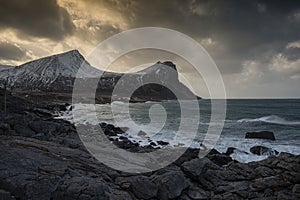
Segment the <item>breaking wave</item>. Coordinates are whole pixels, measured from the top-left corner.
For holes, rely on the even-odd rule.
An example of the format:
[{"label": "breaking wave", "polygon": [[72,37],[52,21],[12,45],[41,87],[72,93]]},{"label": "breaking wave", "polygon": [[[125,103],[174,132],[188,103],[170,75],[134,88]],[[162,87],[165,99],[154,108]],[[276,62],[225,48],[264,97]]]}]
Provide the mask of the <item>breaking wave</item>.
[{"label": "breaking wave", "polygon": [[275,124],[284,125],[300,125],[300,121],[289,121],[285,119],[275,115],[271,115],[269,116],[265,116],[258,118],[253,119],[249,118],[246,118],[238,120],[237,122],[243,123],[244,122],[263,122]]}]

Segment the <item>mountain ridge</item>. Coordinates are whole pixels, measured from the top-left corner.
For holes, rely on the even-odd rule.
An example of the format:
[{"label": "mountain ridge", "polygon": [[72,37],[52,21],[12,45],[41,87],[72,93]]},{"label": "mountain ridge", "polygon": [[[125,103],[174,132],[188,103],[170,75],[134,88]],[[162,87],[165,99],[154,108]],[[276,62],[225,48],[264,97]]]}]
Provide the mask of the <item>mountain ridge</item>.
[{"label": "mountain ridge", "polygon": [[[126,74],[127,79],[125,82],[122,78],[125,74],[105,71],[103,71],[90,65],[80,53],[77,49],[37,59],[15,67],[1,70],[0,75],[0,86],[3,87],[6,81],[9,89],[26,90],[30,91],[51,92],[64,92],[71,93],[73,90],[73,85],[76,79],[82,79],[84,84],[86,79],[94,79],[98,78],[102,75],[98,83],[97,92],[108,95],[112,93],[114,87],[121,78],[121,84],[125,86],[134,83],[140,85],[148,80],[158,80],[158,83],[163,83],[167,81],[171,81],[182,90],[183,96],[190,96],[192,92],[178,80],[178,73],[175,64],[170,61],[160,62],[160,61],[149,67],[134,73],[130,73]],[[162,86],[154,86],[152,83],[152,86],[143,87],[137,94],[140,96],[146,97],[151,95],[156,99],[175,99],[174,94],[166,89],[162,89]],[[170,66],[174,70],[168,70]]]}]

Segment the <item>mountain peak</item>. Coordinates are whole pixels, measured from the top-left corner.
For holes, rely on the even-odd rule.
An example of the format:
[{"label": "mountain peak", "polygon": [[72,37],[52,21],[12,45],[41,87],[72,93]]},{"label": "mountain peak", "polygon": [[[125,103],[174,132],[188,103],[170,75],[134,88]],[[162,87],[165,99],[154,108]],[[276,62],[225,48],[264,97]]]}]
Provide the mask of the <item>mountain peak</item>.
[{"label": "mountain peak", "polygon": [[162,62],[158,61],[157,64],[162,64],[168,66],[172,68],[176,71],[177,71],[176,66],[172,61],[166,61]]},{"label": "mountain peak", "polygon": [[65,52],[62,53],[57,55],[71,54],[74,55],[82,56],[78,50],[76,49],[75,49]]},{"label": "mountain peak", "polygon": [[60,54],[53,55],[51,56],[61,58],[66,57],[67,59],[71,59],[73,58],[81,60],[83,62],[85,59],[81,53],[76,49],[72,50],[69,51],[65,52],[64,52]]}]

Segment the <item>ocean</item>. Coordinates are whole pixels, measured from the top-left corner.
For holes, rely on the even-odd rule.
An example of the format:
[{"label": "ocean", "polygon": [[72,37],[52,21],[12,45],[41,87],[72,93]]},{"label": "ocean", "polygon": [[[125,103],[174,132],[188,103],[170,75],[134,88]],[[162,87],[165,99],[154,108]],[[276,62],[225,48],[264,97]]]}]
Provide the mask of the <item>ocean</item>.
[{"label": "ocean", "polygon": [[[211,115],[211,105],[210,100],[198,100],[199,110],[199,117],[193,114],[183,117],[180,106],[177,101],[134,103],[126,104],[122,102],[115,102],[112,104],[99,104],[95,106],[90,105],[76,104],[72,111],[61,113],[59,118],[63,118],[75,123],[90,124],[97,124],[101,122],[109,123],[121,127],[126,127],[126,135],[129,139],[142,145],[147,145],[152,141],[154,142],[162,140],[170,143],[169,146],[187,146],[195,148],[201,148],[201,144],[206,134],[209,125],[225,124],[214,148],[221,152],[226,152],[228,147],[234,147],[238,149],[230,156],[241,162],[247,162],[260,160],[265,158],[270,155],[264,155],[260,156],[250,153],[250,148],[257,145],[268,147],[279,152],[287,152],[295,154],[300,154],[300,99],[238,99],[240,100],[228,99],[226,117],[222,122],[218,121],[210,121]],[[276,141],[257,139],[245,139],[245,133],[254,131],[271,131],[275,133]],[[93,118],[93,109],[96,109],[97,119]],[[194,127],[195,125],[199,125],[195,134]],[[74,121],[74,112],[78,113]],[[178,131],[181,125],[183,131]]]}]

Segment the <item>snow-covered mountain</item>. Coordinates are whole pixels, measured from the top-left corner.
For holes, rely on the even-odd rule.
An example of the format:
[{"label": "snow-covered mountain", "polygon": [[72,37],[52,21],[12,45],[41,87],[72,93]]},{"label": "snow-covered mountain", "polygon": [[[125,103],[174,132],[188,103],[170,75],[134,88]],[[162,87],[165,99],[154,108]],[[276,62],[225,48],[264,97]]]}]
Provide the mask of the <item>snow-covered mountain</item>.
[{"label": "snow-covered mountain", "polygon": [[1,65],[0,63],[0,72],[2,70],[9,69],[15,66],[7,65]]},{"label": "snow-covered mountain", "polygon": [[51,89],[51,85],[56,82],[60,82],[62,85],[59,87],[64,87],[64,85],[70,86],[71,82],[70,81],[75,78],[79,68],[81,67],[81,70],[79,74],[83,77],[92,76],[100,72],[98,70],[90,66],[85,60],[83,56],[76,50],[74,50],[64,53],[43,58],[29,62],[19,66],[8,68],[1,70],[0,75],[0,79],[5,80],[8,76],[8,83],[9,87],[16,88],[34,90],[44,90]]},{"label": "snow-covered mountain", "polygon": [[[6,81],[9,89],[28,91],[55,92],[72,92],[74,82],[75,78],[82,79],[84,84],[87,79],[93,79],[99,77],[100,73],[102,76],[98,84],[97,93],[111,94],[117,82],[120,80],[120,84],[124,86],[125,90],[133,84],[143,85],[143,83],[153,79],[158,80],[162,83],[171,80],[174,85],[181,90],[187,97],[191,94],[190,90],[178,81],[178,76],[175,65],[171,62],[158,62],[152,66],[138,72],[129,74],[126,74],[126,78],[119,80],[124,74],[109,72],[104,72],[91,66],[77,50],[73,50],[65,53],[50,56],[29,62],[19,66],[2,69],[0,67],[0,86],[3,86]],[[171,99],[175,98],[173,94],[165,88],[152,84],[141,88],[134,94],[145,97],[150,96],[154,96],[153,99],[158,99],[162,98]],[[170,72],[169,68],[174,69]]]}]

